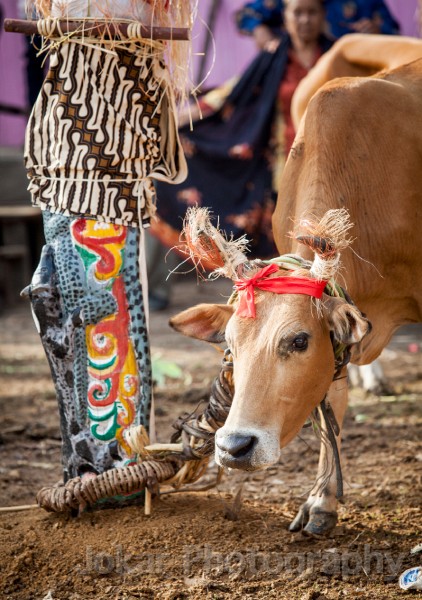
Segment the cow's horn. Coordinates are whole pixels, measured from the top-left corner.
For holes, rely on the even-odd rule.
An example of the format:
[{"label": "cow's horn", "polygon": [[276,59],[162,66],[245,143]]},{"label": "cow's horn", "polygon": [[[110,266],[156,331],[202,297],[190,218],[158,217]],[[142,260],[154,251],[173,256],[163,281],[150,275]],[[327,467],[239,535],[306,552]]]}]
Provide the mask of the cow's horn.
[{"label": "cow's horn", "polygon": [[194,207],[187,210],[183,229],[184,237],[191,258],[197,267],[205,264],[214,269],[213,274],[217,276],[222,275],[231,279],[236,279],[238,275],[238,268],[249,260],[244,253],[247,248],[248,241],[244,235],[237,240],[227,239],[221,231],[211,223],[210,214],[207,208],[202,208]]},{"label": "cow's horn", "polygon": [[341,251],[347,247],[352,241],[348,234],[353,225],[350,221],[347,209],[333,209],[328,211],[318,220],[314,217],[308,217],[300,220],[294,233],[294,237],[300,242],[311,248],[315,252],[315,256],[312,266],[310,270],[310,274],[318,279],[324,280],[328,280],[334,277],[339,267]]},{"label": "cow's horn", "polygon": [[314,235],[299,235],[295,237],[299,242],[311,248],[311,249],[322,257],[326,257],[327,258],[332,256],[336,253],[336,249],[332,243],[328,240],[322,237]]}]

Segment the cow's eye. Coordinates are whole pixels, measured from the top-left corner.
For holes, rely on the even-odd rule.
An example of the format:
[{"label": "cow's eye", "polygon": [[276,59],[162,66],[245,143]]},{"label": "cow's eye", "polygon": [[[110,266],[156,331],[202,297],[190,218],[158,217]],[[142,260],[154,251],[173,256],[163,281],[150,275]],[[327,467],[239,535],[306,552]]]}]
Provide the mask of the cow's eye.
[{"label": "cow's eye", "polygon": [[284,359],[288,359],[293,353],[298,352],[304,352],[307,348],[310,335],[305,332],[299,332],[290,336],[286,336],[280,340],[277,352],[280,358]]},{"label": "cow's eye", "polygon": [[307,349],[308,345],[308,336],[303,333],[298,335],[293,339],[292,344],[292,349],[295,351],[303,351]]}]

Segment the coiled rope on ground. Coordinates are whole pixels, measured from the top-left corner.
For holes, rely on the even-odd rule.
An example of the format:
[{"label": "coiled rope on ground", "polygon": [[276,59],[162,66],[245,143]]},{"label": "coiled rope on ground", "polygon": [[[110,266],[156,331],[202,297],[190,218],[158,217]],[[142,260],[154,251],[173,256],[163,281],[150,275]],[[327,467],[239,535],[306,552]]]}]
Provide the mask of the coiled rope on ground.
[{"label": "coiled rope on ground", "polygon": [[214,451],[214,433],[224,424],[229,412],[234,392],[233,377],[233,364],[231,355],[226,350],[219,375],[212,386],[209,402],[203,413],[199,415],[187,415],[179,417],[173,425],[176,430],[171,439],[171,444],[158,444],[148,445],[143,428],[139,427],[131,428],[126,439],[134,451],[138,453],[138,464],[120,468],[111,469],[95,476],[73,478],[65,483],[43,488],[38,492],[36,499],[39,506],[50,512],[69,512],[76,509],[82,510],[104,500],[122,495],[129,495],[145,489],[155,493],[162,483],[170,484],[176,487],[196,481],[202,476]]}]

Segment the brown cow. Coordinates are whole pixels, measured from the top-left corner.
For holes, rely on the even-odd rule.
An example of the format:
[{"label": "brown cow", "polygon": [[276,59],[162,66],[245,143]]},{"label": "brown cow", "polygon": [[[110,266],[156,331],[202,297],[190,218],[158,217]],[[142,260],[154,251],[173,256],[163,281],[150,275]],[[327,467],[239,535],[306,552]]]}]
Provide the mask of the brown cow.
[{"label": "brown cow", "polygon": [[[292,100],[292,116],[296,130],[312,96],[323,84],[336,77],[357,76],[364,76],[371,75],[383,69],[392,69],[422,57],[422,41],[414,38],[397,36],[373,35],[353,35],[342,37],[325,56],[321,58],[317,65],[299,85]],[[361,366],[351,365],[348,371],[349,382],[352,387],[361,387],[365,390],[377,394],[388,394],[392,392],[378,359],[370,364]]]},{"label": "brown cow", "polygon": [[[307,295],[292,293],[279,294],[255,289],[256,319],[240,316],[236,306],[202,305],[185,311],[172,320],[172,326],[186,334],[210,341],[226,339],[234,358],[235,395],[227,422],[216,434],[216,460],[220,465],[248,470],[260,468],[278,461],[280,450],[297,434],[307,418],[326,395],[340,430],[347,404],[347,385],[338,376],[333,350],[343,344],[351,349],[353,363],[363,364],[373,361],[387,344],[396,328],[403,324],[422,321],[422,168],[422,59],[369,77],[338,79],[323,86],[311,99],[282,176],[279,199],[273,222],[275,237],[280,254],[293,254],[300,260],[308,260],[315,254],[309,275],[319,280],[330,280],[336,273],[337,250],[330,227],[315,226],[316,235],[289,237],[288,230],[305,215],[323,215],[330,210],[347,209],[353,227],[349,232],[355,242],[342,251],[342,282],[356,306],[345,299],[324,294],[320,302]],[[332,462],[332,447],[323,443],[317,479],[310,495],[291,525],[292,530],[302,529],[311,534],[328,532],[336,523],[336,495],[338,470],[326,468]],[[264,265],[237,260],[236,273],[244,282]],[[371,332],[361,310],[373,325]],[[361,51],[364,57],[367,53],[362,40]],[[248,292],[239,291],[240,302]]]}]

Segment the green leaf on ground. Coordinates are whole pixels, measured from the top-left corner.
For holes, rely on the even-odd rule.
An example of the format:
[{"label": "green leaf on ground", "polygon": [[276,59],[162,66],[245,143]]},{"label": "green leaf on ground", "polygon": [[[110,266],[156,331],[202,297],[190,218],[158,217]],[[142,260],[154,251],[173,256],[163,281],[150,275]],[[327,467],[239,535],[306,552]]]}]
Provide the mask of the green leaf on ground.
[{"label": "green leaf on ground", "polygon": [[165,384],[167,378],[172,379],[181,379],[183,375],[181,368],[175,363],[161,358],[161,355],[157,355],[152,357],[152,375],[153,379],[159,387],[163,387]]}]

